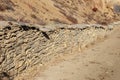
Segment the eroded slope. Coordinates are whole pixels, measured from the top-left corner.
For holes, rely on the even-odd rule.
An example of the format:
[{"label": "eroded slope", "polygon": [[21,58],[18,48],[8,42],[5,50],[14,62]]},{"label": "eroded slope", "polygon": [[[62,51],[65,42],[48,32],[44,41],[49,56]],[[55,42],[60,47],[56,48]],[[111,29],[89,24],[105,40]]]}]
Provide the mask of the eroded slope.
[{"label": "eroded slope", "polygon": [[[48,24],[50,24],[54,22],[57,23],[65,23],[69,24],[84,23],[94,23],[107,24],[116,20],[119,20],[119,15],[115,14],[114,15],[113,7],[113,1],[111,0],[0,0],[1,4],[0,2],[1,9],[0,7],[0,20],[17,21],[33,23],[42,24],[42,25],[50,23]],[[116,1],[118,0],[114,1],[114,2],[118,2]]]}]

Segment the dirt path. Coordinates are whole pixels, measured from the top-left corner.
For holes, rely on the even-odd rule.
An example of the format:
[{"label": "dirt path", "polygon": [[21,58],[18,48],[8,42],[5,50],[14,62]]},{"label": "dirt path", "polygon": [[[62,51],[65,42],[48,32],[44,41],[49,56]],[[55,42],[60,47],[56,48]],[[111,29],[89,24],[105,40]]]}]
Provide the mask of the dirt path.
[{"label": "dirt path", "polygon": [[45,71],[40,73],[41,74],[34,79],[37,80],[120,80],[120,28],[118,29],[116,29],[116,31],[104,41],[100,43],[96,44],[91,48],[81,53],[77,54],[73,56],[69,59],[59,63],[58,64],[53,66],[49,66]]}]

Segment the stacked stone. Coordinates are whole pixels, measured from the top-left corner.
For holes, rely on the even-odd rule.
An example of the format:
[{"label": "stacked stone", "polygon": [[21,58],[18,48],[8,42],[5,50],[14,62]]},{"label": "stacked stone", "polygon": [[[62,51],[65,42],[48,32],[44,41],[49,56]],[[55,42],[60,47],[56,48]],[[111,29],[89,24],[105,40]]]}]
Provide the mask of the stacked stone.
[{"label": "stacked stone", "polygon": [[62,54],[69,53],[73,53],[77,51],[80,51],[90,44],[94,42],[98,39],[104,38],[106,34],[107,30],[108,29],[104,27],[106,26],[98,25],[83,25],[79,24],[73,25],[67,25],[63,24],[46,26],[32,25],[30,25],[22,23],[7,22],[7,24],[2,24],[5,22],[0,22],[0,25],[2,25],[0,28],[0,72],[4,72],[2,71],[9,73],[11,77],[17,76],[27,70],[35,66],[35,65],[44,64],[48,62],[57,55]]}]

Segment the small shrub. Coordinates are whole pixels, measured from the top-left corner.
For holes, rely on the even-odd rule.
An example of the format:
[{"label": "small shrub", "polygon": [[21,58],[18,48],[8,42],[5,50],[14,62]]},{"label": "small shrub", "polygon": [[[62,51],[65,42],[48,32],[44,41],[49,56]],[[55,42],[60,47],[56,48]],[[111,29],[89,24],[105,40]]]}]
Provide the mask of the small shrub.
[{"label": "small shrub", "polygon": [[37,19],[37,16],[33,14],[31,14],[31,17],[35,19]]},{"label": "small shrub", "polygon": [[119,13],[120,15],[120,5],[114,5],[114,12]]},{"label": "small shrub", "polygon": [[97,12],[98,10],[99,9],[95,7],[91,10],[94,12]]},{"label": "small shrub", "polygon": [[73,23],[76,24],[78,23],[77,19],[69,15],[66,15],[67,19]]},{"label": "small shrub", "polygon": [[13,6],[15,6],[13,2],[10,0],[0,0],[0,11],[11,10],[13,11],[13,9],[14,11]]}]

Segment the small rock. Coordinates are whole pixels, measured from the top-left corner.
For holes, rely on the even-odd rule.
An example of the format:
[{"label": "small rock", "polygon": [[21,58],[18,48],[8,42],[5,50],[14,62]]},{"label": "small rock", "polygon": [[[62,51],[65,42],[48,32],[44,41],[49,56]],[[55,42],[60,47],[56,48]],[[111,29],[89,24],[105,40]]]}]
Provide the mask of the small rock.
[{"label": "small rock", "polygon": [[3,72],[1,73],[0,74],[0,80],[10,80],[10,76],[7,74],[9,73]]}]

